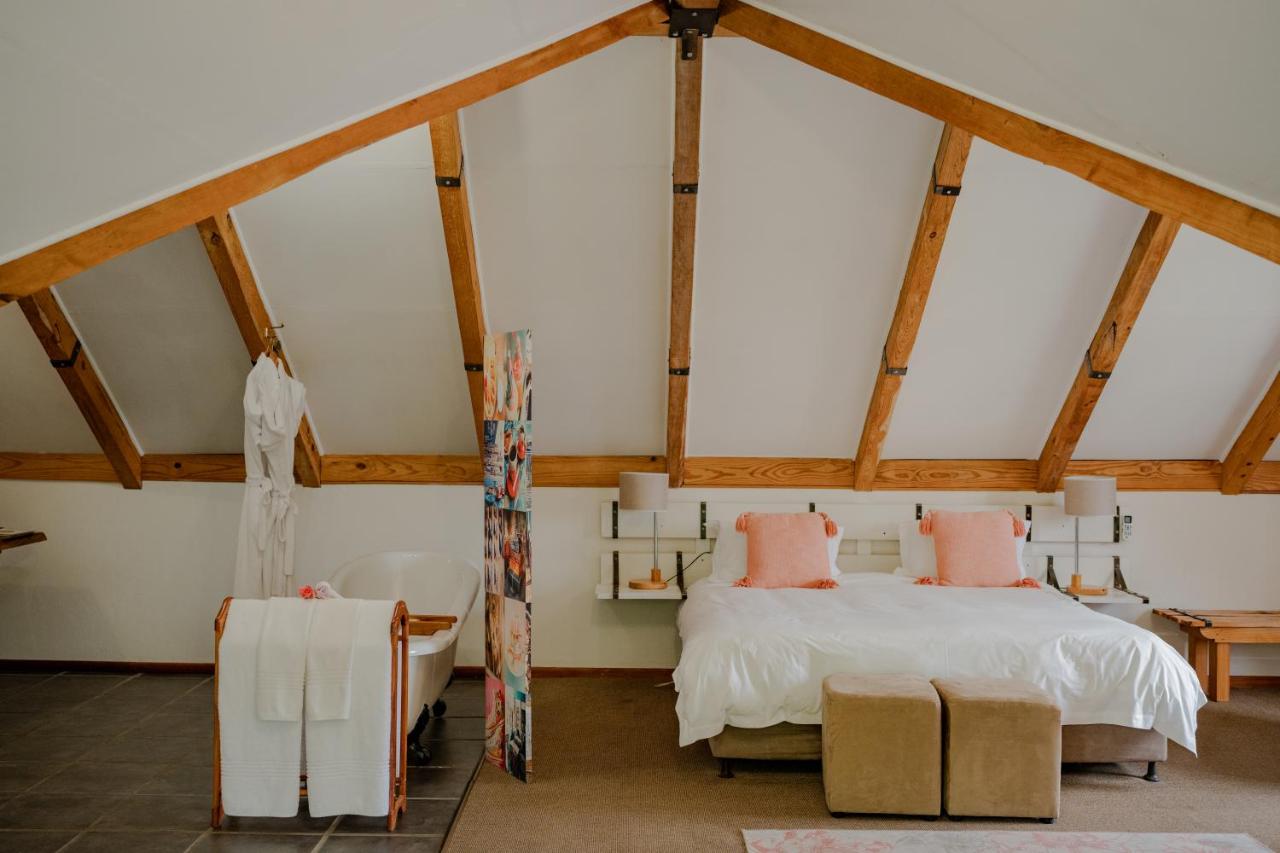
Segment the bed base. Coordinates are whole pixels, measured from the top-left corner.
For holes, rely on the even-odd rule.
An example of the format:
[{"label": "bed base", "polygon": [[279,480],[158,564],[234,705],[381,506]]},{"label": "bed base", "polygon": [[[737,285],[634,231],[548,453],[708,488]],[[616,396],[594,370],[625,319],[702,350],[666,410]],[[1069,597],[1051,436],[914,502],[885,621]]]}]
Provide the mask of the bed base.
[{"label": "bed base", "polygon": [[[1063,725],[1062,730],[1062,760],[1063,764],[1147,762],[1147,772],[1141,777],[1151,782],[1159,782],[1156,764],[1167,760],[1167,739],[1153,730],[1105,724]],[[712,755],[720,760],[720,778],[733,778],[733,760],[738,759],[790,760],[821,760],[821,725],[781,723],[766,728],[752,729],[726,726],[721,733],[708,739]]]}]

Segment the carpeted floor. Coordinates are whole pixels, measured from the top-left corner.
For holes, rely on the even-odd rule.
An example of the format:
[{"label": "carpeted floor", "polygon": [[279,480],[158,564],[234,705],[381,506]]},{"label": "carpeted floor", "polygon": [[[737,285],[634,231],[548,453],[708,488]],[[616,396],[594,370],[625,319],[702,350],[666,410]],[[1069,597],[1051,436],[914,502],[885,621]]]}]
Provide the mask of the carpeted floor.
[{"label": "carpeted floor", "polygon": [[[742,851],[742,828],[1040,829],[1038,824],[972,821],[831,818],[824,805],[819,765],[738,762],[734,780],[717,779],[718,765],[703,743],[677,748],[673,690],[638,679],[541,679],[533,684],[533,781],[525,786],[487,764],[481,768],[445,845],[447,853],[470,851]],[[1229,704],[1205,706],[1200,715],[1200,759],[1171,744],[1169,763],[1160,767],[1162,782],[1153,784],[1123,773],[1141,773],[1146,766],[1106,766],[1064,773],[1061,820],[1044,829],[1164,832],[1245,832],[1280,850],[1280,688],[1234,690]]]}]

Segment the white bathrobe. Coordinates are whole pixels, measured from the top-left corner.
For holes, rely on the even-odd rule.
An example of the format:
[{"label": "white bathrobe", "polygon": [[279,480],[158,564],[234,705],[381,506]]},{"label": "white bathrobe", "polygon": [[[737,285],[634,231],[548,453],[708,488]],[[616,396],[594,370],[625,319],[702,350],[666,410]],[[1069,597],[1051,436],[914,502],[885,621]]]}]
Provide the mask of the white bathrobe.
[{"label": "white bathrobe", "polygon": [[292,595],[294,521],[296,510],[293,494],[293,468],[295,439],[304,410],[305,390],[303,384],[287,375],[282,367],[262,354],[248,376],[244,398],[246,490],[242,510],[233,596],[240,598],[263,598]]}]

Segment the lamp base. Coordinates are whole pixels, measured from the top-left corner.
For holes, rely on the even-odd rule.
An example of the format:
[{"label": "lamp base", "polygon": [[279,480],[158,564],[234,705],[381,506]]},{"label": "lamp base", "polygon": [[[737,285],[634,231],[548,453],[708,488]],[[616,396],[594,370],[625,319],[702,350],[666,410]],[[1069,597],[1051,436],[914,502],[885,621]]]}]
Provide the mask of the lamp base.
[{"label": "lamp base", "polygon": [[1072,574],[1071,584],[1068,586],[1066,591],[1074,595],[1097,596],[1104,596],[1108,594],[1108,589],[1105,587],[1096,587],[1084,586],[1082,575],[1078,574]]},{"label": "lamp base", "polygon": [[638,590],[659,590],[666,589],[668,584],[662,580],[662,575],[660,569],[656,568],[651,569],[650,578],[647,580],[633,580],[629,581],[629,587]]}]

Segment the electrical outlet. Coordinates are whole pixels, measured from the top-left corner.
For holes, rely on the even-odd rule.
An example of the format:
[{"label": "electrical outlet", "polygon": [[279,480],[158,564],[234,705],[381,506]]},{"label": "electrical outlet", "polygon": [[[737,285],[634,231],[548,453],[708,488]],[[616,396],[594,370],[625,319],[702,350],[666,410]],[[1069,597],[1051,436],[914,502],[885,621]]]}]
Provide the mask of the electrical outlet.
[{"label": "electrical outlet", "polygon": [[1121,541],[1128,541],[1132,536],[1133,520],[1131,514],[1126,514],[1122,516],[1121,533]]}]

